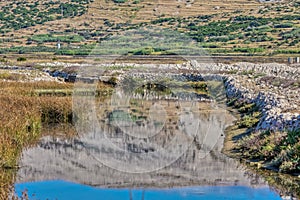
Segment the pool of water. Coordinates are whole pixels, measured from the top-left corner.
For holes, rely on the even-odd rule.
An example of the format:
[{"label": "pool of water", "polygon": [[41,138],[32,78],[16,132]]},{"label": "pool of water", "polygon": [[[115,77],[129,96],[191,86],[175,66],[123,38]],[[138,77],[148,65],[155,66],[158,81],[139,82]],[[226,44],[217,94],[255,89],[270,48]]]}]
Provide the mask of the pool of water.
[{"label": "pool of water", "polygon": [[[53,136],[43,137],[36,146],[24,150],[19,163],[21,167],[18,171],[15,185],[16,195],[21,196],[26,190],[30,200],[38,199],[42,200],[47,199],[101,199],[105,200],[124,199],[204,199],[257,200],[264,199],[271,200],[280,199],[280,196],[270,189],[264,179],[247,170],[236,161],[221,153],[224,139],[224,129],[233,119],[228,113],[205,102],[200,102],[194,105],[188,102],[182,102],[181,107],[197,106],[191,112],[186,109],[182,112],[175,101],[161,100],[160,104],[165,109],[161,109],[151,100],[142,100],[136,99],[131,107],[137,113],[148,111],[151,115],[155,110],[158,114],[150,119],[157,119],[167,113],[167,117],[162,120],[164,124],[149,120],[144,122],[128,123],[127,118],[123,121],[124,111],[108,112],[109,102],[99,100],[101,108],[108,108],[97,111],[97,115],[86,114],[89,123],[79,127],[82,132],[75,138],[61,138]],[[151,132],[146,130],[154,130],[158,132],[153,136]],[[138,137],[145,132],[147,138]],[[80,105],[86,105],[80,101]]]},{"label": "pool of water", "polygon": [[280,196],[267,187],[262,187],[256,188],[244,186],[210,186],[188,187],[165,189],[153,189],[149,188],[145,189],[115,189],[99,188],[59,180],[51,181],[31,182],[16,184],[15,186],[16,194],[20,197],[22,196],[22,192],[27,191],[30,200],[38,199],[43,200],[53,200],[51,199],[64,200],[68,199],[77,200],[87,199],[118,200],[128,199],[132,200],[137,199],[152,200],[157,199],[172,200],[177,199],[196,200],[216,200],[220,199],[224,200],[228,199],[229,200],[281,200]]}]

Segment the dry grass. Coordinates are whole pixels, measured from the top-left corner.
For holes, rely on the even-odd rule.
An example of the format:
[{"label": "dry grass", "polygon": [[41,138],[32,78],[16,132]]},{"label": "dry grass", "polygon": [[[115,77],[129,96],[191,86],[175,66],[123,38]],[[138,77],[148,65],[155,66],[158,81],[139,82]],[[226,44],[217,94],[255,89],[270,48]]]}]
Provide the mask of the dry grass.
[{"label": "dry grass", "polygon": [[0,82],[0,153],[0,199],[6,199],[14,179],[15,172],[18,167],[18,159],[23,149],[35,143],[41,135],[42,126],[45,125],[63,123],[67,124],[71,122],[72,109],[71,102],[71,97],[37,97],[32,95],[32,92],[36,89],[60,89],[71,88],[72,84],[63,84],[55,82],[41,82],[31,83],[9,82]]},{"label": "dry grass", "polygon": [[[187,18],[202,15],[215,15],[214,20],[224,20],[237,15],[249,15],[259,17],[273,17],[285,15],[289,15],[291,13],[277,12],[271,9],[280,6],[289,5],[289,2],[293,2],[293,0],[285,1],[280,4],[262,4],[255,0],[206,0],[198,1],[194,0],[190,1],[186,0],[179,1],[173,0],[140,0],[138,4],[133,4],[133,0],[129,0],[125,3],[118,4],[113,2],[112,0],[96,0],[89,4],[87,13],[83,15],[72,18],[65,18],[60,20],[50,21],[42,25],[38,24],[32,27],[21,29],[13,32],[13,40],[11,40],[11,31],[0,36],[0,39],[10,39],[10,42],[3,42],[0,46],[5,48],[8,46],[21,46],[26,44],[27,38],[37,34],[44,34],[49,33],[49,30],[56,32],[74,29],[80,31],[90,31],[107,29],[104,24],[105,20],[107,20],[116,24],[121,23],[129,23],[136,24],[153,20],[160,18],[174,17],[178,18]],[[95,39],[89,39],[79,44],[95,42]],[[52,47],[56,47],[56,42],[52,43],[47,43],[46,46]],[[261,14],[258,11],[262,9],[267,9],[268,12]],[[0,3],[1,7],[2,6],[8,3],[4,1]],[[31,45],[36,46],[36,44]]]},{"label": "dry grass", "polygon": [[[18,168],[18,160],[23,149],[35,144],[41,136],[48,135],[55,135],[61,137],[72,137],[76,135],[76,131],[72,123],[72,96],[57,96],[53,95],[47,96],[36,96],[36,90],[72,90],[74,85],[70,83],[50,82],[12,82],[0,81],[0,165],[0,199],[7,199],[13,185],[16,171]],[[100,90],[108,91],[110,87],[109,85],[100,83],[97,88]]]}]

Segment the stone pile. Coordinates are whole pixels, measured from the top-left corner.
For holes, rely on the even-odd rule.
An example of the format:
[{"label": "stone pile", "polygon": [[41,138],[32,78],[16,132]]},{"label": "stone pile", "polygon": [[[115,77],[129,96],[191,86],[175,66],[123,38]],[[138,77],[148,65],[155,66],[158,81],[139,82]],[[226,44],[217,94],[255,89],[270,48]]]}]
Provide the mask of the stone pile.
[{"label": "stone pile", "polygon": [[220,73],[225,72],[247,72],[251,71],[255,73],[262,73],[268,76],[273,76],[283,78],[287,78],[291,80],[298,80],[300,76],[300,68],[296,67],[292,67],[284,64],[273,63],[261,64],[248,63],[242,62],[241,63],[231,64],[224,64],[220,63],[216,64],[211,64],[206,67],[206,69],[210,70],[212,72],[216,72]]}]

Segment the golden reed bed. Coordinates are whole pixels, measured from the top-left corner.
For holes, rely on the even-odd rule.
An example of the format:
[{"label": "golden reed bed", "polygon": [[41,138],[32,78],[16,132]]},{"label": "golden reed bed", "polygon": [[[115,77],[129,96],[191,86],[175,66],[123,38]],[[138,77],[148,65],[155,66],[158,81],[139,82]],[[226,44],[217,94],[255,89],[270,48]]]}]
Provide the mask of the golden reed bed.
[{"label": "golden reed bed", "polygon": [[69,123],[71,119],[72,113],[71,96],[65,96],[60,97],[54,96],[37,96],[33,94],[36,89],[72,89],[74,85],[65,83],[53,82],[35,82],[31,83],[13,82],[0,81],[0,199],[7,199],[13,185],[15,173],[18,168],[18,160],[23,149],[32,145],[39,139],[42,134],[42,126],[52,123]]}]

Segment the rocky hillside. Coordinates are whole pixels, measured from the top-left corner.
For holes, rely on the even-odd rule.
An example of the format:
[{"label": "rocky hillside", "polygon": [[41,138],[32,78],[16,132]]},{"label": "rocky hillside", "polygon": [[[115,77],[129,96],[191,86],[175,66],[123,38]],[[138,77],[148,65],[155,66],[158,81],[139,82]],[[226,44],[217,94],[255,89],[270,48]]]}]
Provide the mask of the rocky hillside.
[{"label": "rocky hillside", "polygon": [[[214,55],[226,54],[233,55],[256,55],[299,54],[299,1],[293,0],[260,2],[253,0],[201,1],[191,0],[166,0],[162,1],[136,0],[116,1],[118,0],[54,1],[24,1],[20,2],[10,1],[0,1],[0,30],[1,34],[0,53],[16,53],[45,52],[61,55],[88,55],[96,42],[107,40],[111,34],[124,34],[125,30],[149,26],[165,27],[176,31],[183,32],[196,41]],[[58,41],[61,45],[61,50],[56,49]]]}]

